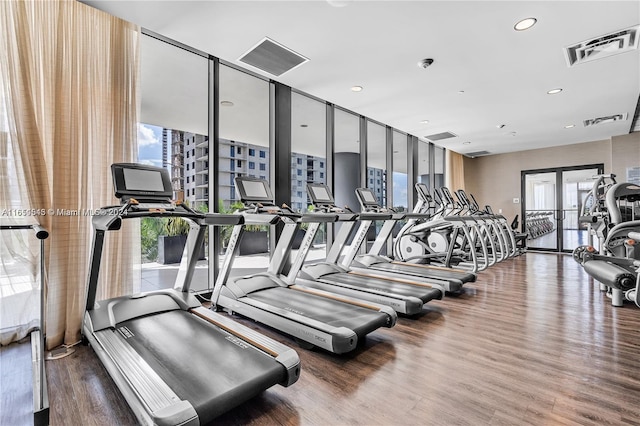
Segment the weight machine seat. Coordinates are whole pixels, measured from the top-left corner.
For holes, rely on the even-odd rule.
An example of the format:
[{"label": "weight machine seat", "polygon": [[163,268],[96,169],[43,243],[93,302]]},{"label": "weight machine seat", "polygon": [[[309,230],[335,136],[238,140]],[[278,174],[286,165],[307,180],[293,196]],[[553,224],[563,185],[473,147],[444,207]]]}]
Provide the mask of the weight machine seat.
[{"label": "weight machine seat", "polygon": [[625,291],[635,287],[636,283],[636,277],[634,273],[621,266],[613,264],[604,260],[594,260],[587,260],[583,265],[584,270],[593,278],[598,281],[607,286]]}]

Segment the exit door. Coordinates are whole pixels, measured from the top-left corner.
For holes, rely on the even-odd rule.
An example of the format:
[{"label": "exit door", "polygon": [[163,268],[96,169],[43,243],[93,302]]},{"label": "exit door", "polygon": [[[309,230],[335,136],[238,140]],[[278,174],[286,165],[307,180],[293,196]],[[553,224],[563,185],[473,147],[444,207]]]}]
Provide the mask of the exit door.
[{"label": "exit door", "polygon": [[588,232],[586,226],[577,222],[587,195],[593,184],[593,177],[604,172],[603,164],[594,165],[523,171],[522,176],[522,214],[524,230],[528,232],[527,247],[534,250],[540,250],[562,252],[571,252],[574,248],[588,243]]}]

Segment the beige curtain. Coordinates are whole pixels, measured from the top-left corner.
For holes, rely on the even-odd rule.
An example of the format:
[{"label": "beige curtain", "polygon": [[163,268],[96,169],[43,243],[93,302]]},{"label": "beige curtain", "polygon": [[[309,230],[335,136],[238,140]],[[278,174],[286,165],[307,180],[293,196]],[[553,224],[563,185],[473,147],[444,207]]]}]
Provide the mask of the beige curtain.
[{"label": "beige curtain", "polygon": [[[49,231],[46,266],[48,271],[46,332],[48,348],[78,342],[85,301],[85,289],[92,236],[91,215],[96,208],[115,203],[109,165],[115,162],[133,162],[137,157],[136,131],[138,104],[137,82],[140,32],[138,27],[73,0],[51,1],[0,1],[0,65],[6,114],[7,139],[13,150],[16,170],[24,185],[23,207],[45,210],[46,214],[37,218]],[[134,225],[129,223],[126,230],[108,235],[102,269],[99,299],[129,293],[139,288],[139,274],[134,273],[140,257],[139,238]]]},{"label": "beige curtain", "polygon": [[450,190],[454,191],[460,189],[465,190],[464,161],[464,155],[446,149],[446,173],[445,184]]}]

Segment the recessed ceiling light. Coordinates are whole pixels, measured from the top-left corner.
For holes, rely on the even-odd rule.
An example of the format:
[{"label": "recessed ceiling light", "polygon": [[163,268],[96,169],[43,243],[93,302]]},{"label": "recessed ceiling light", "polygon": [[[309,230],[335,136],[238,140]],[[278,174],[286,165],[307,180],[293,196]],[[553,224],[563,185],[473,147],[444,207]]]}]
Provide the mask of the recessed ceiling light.
[{"label": "recessed ceiling light", "polygon": [[463,145],[469,145],[472,143],[469,141],[465,141],[467,142],[463,142]]},{"label": "recessed ceiling light", "polygon": [[422,124],[428,124],[429,122],[429,120],[423,120],[419,122]]},{"label": "recessed ceiling light", "polygon": [[514,29],[517,31],[522,31],[526,30],[530,28],[534,25],[536,24],[537,20],[536,18],[527,18],[518,22],[514,25]]},{"label": "recessed ceiling light", "polygon": [[359,92],[363,90],[363,87],[361,86],[353,86],[352,88],[351,86],[351,91],[355,92]]},{"label": "recessed ceiling light", "polygon": [[546,93],[549,94],[556,94],[562,92],[563,89],[559,88],[554,89],[550,90]]},{"label": "recessed ceiling light", "polygon": [[565,128],[567,129],[575,127],[575,125],[573,124],[569,125],[566,125]]},{"label": "recessed ceiling light", "polygon": [[234,103],[231,101],[224,100],[220,102],[220,105],[223,106],[229,107],[234,106]]}]

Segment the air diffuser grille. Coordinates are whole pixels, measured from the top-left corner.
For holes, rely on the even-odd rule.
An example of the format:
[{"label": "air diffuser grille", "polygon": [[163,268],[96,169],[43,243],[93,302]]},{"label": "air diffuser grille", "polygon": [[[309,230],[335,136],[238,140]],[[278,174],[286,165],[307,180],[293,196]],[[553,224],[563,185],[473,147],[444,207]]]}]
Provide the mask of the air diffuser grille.
[{"label": "air diffuser grille", "polygon": [[240,56],[239,61],[252,66],[275,76],[279,76],[308,61],[308,58],[302,56],[290,49],[266,37],[241,57]]},{"label": "air diffuser grille", "polygon": [[605,35],[600,36],[593,39],[583,41],[572,46],[567,47],[565,50],[568,66],[572,66],[583,63],[634,50],[638,49],[638,32],[640,26],[635,26],[629,28]]},{"label": "air diffuser grille", "polygon": [[431,141],[437,141],[450,138],[457,137],[457,135],[450,132],[445,132],[441,133],[435,134],[425,136],[425,138],[430,140]]},{"label": "air diffuser grille", "polygon": [[586,127],[605,124],[614,122],[627,120],[628,114],[624,113],[625,114],[618,114],[614,115],[595,118],[589,119],[583,121],[584,126]]},{"label": "air diffuser grille", "polygon": [[466,156],[471,158],[475,158],[475,157],[488,155],[491,153],[487,151],[475,151],[477,152],[472,152],[464,154]]}]

